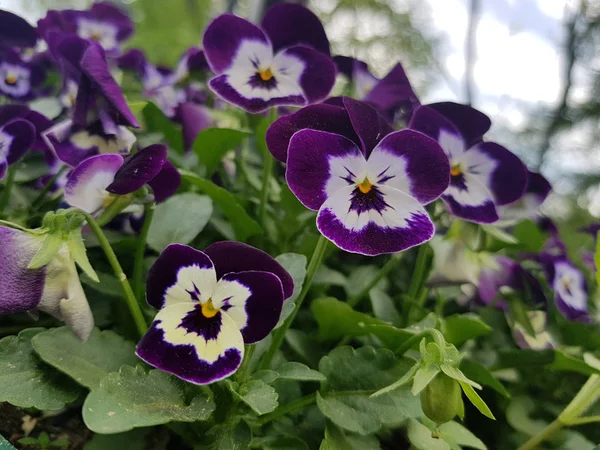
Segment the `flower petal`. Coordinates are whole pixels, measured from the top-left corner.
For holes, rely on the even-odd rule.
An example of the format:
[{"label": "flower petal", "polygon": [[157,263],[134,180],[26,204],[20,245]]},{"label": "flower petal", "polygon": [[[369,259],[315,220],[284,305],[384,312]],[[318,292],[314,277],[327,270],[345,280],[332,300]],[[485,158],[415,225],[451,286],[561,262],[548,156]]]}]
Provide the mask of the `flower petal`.
[{"label": "flower petal", "polygon": [[14,119],[0,128],[0,144],[7,146],[3,149],[3,145],[0,145],[0,160],[2,159],[2,155],[6,155],[6,160],[9,165],[13,164],[23,157],[26,152],[31,148],[35,140],[35,127],[29,121],[22,119]]},{"label": "flower petal", "polygon": [[334,86],[336,75],[336,68],[331,58],[310,48],[301,46],[297,46],[286,49],[275,56],[274,63],[279,69],[279,71],[287,74],[294,73],[290,66],[295,65],[302,64],[301,74],[299,80],[304,96],[308,103],[316,103],[325,99],[329,94]]},{"label": "flower petal", "polygon": [[314,130],[302,130],[294,134],[290,142],[286,171],[286,180],[290,189],[299,200],[309,209],[318,210],[328,198],[341,188],[361,182],[365,179],[367,166],[363,155],[353,142],[340,135]]},{"label": "flower petal", "polygon": [[236,371],[242,362],[244,351],[244,343],[243,338],[233,319],[223,312],[219,312],[211,318],[205,318],[199,304],[187,303],[176,303],[159,311],[151,327],[138,344],[136,354],[147,363],[163,371],[171,373],[184,380],[197,384],[208,384],[223,379]]},{"label": "flower petal", "polygon": [[121,41],[125,40],[131,36],[134,31],[134,27],[133,23],[126,13],[116,6],[108,2],[95,2],[91,7],[89,11],[98,21],[112,24],[116,26],[117,30],[117,39]]},{"label": "flower petal", "polygon": [[467,147],[458,130],[451,122],[438,112],[428,106],[420,106],[415,110],[409,123],[408,128],[421,132],[438,141],[451,160],[459,157],[469,147]]},{"label": "flower petal", "polygon": [[343,97],[342,101],[346,109],[353,127],[362,145],[363,153],[367,158],[383,138],[394,131],[393,129],[377,111],[367,103],[355,100],[349,97]]},{"label": "flower petal", "polygon": [[287,162],[288,147],[290,140],[295,133],[303,129],[309,129],[325,131],[343,136],[349,139],[359,146],[361,142],[355,132],[351,122],[345,109],[341,107],[327,104],[317,104],[307,106],[291,114],[281,117],[272,124],[267,131],[266,136],[267,145],[269,150],[278,161]]},{"label": "flower petal", "polygon": [[244,342],[248,344],[257,342],[265,338],[273,329],[279,320],[284,300],[282,282],[275,274],[261,271],[245,271],[247,272],[228,273],[219,280],[212,298],[214,307],[221,310],[233,319],[244,338]]},{"label": "flower petal", "polygon": [[213,260],[218,279],[230,273],[236,273],[250,271],[270,272],[277,276],[280,280],[283,286],[284,298],[289,298],[293,294],[294,288],[294,282],[291,276],[275,259],[265,252],[249,245],[240,242],[230,241],[223,241],[212,244],[203,251]]},{"label": "flower petal", "polygon": [[468,180],[463,187],[457,187],[450,185],[442,197],[443,200],[452,214],[457,217],[465,220],[477,223],[491,223],[496,222],[499,218],[493,200],[493,196],[487,187],[475,178]]},{"label": "flower petal", "polygon": [[288,3],[280,3],[268,9],[264,15],[261,26],[271,40],[275,52],[294,46],[301,45],[308,46],[319,52],[329,55],[330,53],[329,42],[322,24],[318,17],[310,10],[298,4]]},{"label": "flower petal", "polygon": [[552,190],[550,183],[539,173],[528,171],[528,178],[526,190],[522,197],[514,202],[498,208],[501,219],[506,221],[528,219],[534,219],[539,212],[539,209]]},{"label": "flower petal", "polygon": [[45,268],[32,270],[27,268],[29,264],[41,246],[43,238],[38,237],[8,227],[0,226],[0,260],[2,264],[0,268],[0,314],[10,314],[24,312],[36,308],[41,299],[44,288],[45,274]]},{"label": "flower petal", "polygon": [[491,120],[483,113],[467,105],[450,102],[441,102],[426,105],[439,113],[452,123],[459,131],[466,143],[467,147],[469,147],[480,141],[485,133],[491,128]]},{"label": "flower petal", "polygon": [[326,201],[319,210],[317,221],[317,226],[320,232],[340,248],[349,252],[373,256],[381,254],[399,252],[427,241],[434,235],[434,226],[426,212],[417,200],[398,190],[385,186],[380,187],[380,203],[358,209],[353,203],[356,188],[352,185],[339,190]]},{"label": "flower petal", "polygon": [[175,194],[181,184],[181,175],[179,171],[172,163],[167,160],[160,171],[157,176],[147,183],[152,189],[156,204],[157,203],[161,203],[171,196]]},{"label": "flower petal", "polygon": [[179,110],[182,126],[182,131],[184,143],[184,148],[189,152],[192,148],[195,140],[200,132],[201,131],[211,126],[213,122],[210,111],[207,107],[189,102],[187,102],[180,105]]},{"label": "flower petal", "polygon": [[554,258],[552,266],[553,276],[551,277],[552,289],[555,293],[555,300],[557,308],[564,317],[571,321],[589,321],[588,310],[588,292],[587,283],[581,270],[580,270],[565,258]]},{"label": "flower petal", "polygon": [[450,178],[450,166],[447,157],[437,142],[423,134],[408,129],[388,134],[375,148],[368,160],[368,177],[371,182],[385,185],[399,190],[415,198],[422,204],[430,203],[439,197],[448,187]]},{"label": "flower petal", "polygon": [[494,200],[497,205],[505,205],[513,202],[519,199],[523,194],[527,186],[528,173],[526,167],[518,157],[502,146],[493,142],[484,142],[477,145],[476,149],[497,163],[496,168],[492,174],[489,187],[494,195]]},{"label": "flower petal", "polygon": [[38,37],[38,35],[35,28],[29,24],[26,20],[17,15],[5,10],[0,10],[0,40],[3,46],[10,47],[21,47],[19,48],[35,47]]},{"label": "flower petal", "polygon": [[232,67],[236,58],[240,56],[240,48],[244,43],[253,42],[262,44],[271,48],[271,46],[263,31],[255,25],[248,21],[231,14],[224,14],[219,16],[208,25],[203,37],[203,46],[206,57],[212,71],[219,75]]},{"label": "flower petal", "polygon": [[147,292],[146,296],[148,304],[158,309],[178,303],[196,303],[202,301],[208,301],[213,293],[217,282],[217,277],[213,263],[210,258],[204,253],[186,245],[176,244],[171,244],[162,252],[150,269],[147,278]]},{"label": "flower petal", "polygon": [[110,193],[121,195],[126,195],[139,189],[148,182],[155,178],[162,169],[167,157],[167,146],[160,144],[153,144],[139,151],[125,162],[116,174],[114,180],[106,189]]}]

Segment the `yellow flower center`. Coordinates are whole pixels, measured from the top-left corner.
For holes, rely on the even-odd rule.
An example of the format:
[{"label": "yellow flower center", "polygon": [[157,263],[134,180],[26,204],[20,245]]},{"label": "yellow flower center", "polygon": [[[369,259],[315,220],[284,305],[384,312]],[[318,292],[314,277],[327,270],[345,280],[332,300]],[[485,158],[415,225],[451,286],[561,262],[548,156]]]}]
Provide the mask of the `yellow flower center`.
[{"label": "yellow flower center", "polygon": [[357,184],[358,187],[360,191],[364,194],[366,194],[371,191],[371,190],[373,186],[367,178],[365,178],[361,183]]},{"label": "yellow flower center", "polygon": [[208,302],[202,304],[201,307],[202,314],[207,318],[211,318],[215,316],[219,311],[218,309],[214,308],[212,301],[213,300],[209,300]]},{"label": "yellow flower center", "polygon": [[10,85],[14,85],[17,81],[18,77],[15,75],[7,75],[5,78],[5,82]]},{"label": "yellow flower center", "polygon": [[263,81],[268,81],[273,78],[273,74],[270,68],[265,69],[267,70],[261,70],[258,72],[260,77]]},{"label": "yellow flower center", "polygon": [[102,36],[99,32],[95,32],[91,34],[90,38],[95,41],[98,42],[102,40]]},{"label": "yellow flower center", "polygon": [[462,174],[462,170],[459,164],[451,167],[451,172],[450,172],[452,177],[460,176]]}]

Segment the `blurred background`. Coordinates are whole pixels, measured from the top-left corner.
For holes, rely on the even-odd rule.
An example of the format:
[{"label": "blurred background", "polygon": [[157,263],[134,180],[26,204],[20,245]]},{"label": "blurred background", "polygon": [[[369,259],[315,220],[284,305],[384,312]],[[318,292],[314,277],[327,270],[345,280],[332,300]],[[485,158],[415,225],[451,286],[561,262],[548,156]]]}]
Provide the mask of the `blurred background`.
[{"label": "blurred background", "polygon": [[[322,18],[332,44],[333,53],[356,57],[368,62],[375,75],[383,76],[397,61],[401,61],[422,102],[450,100],[470,103],[490,116],[494,122],[490,138],[502,143],[523,158],[530,168],[541,171],[553,184],[555,192],[545,205],[545,213],[565,224],[567,240],[587,238],[569,231],[600,217],[600,71],[600,1],[570,0],[308,0],[303,2]],[[273,0],[114,0],[127,10],[137,25],[137,32],[126,46],[143,48],[153,63],[173,65],[187,46],[199,45],[204,27],[213,16],[225,11],[231,11],[257,21]],[[89,7],[90,0],[0,0],[0,7],[17,13],[34,23],[49,9]],[[575,248],[586,242],[570,242]]]}]

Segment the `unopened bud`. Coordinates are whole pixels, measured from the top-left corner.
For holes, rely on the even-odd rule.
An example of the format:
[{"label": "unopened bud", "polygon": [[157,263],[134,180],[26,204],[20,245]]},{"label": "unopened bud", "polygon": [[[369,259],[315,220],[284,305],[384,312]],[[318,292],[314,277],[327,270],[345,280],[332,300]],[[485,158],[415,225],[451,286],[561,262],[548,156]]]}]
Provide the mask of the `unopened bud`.
[{"label": "unopened bud", "polygon": [[457,381],[440,372],[425,388],[420,395],[422,410],[427,417],[438,424],[443,424],[453,419],[462,409],[461,387]]}]

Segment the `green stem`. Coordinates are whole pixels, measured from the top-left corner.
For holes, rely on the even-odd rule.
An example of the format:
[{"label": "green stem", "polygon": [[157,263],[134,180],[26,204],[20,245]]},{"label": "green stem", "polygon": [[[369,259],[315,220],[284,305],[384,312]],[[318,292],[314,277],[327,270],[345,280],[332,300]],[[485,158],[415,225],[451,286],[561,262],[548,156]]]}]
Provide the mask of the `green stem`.
[{"label": "green stem", "polygon": [[349,306],[354,307],[365,297],[369,294],[370,290],[373,288],[385,277],[394,269],[402,257],[401,252],[396,254],[392,255],[385,265],[381,268],[377,274],[359,293],[354,296],[350,297],[347,302]]},{"label": "green stem", "polygon": [[4,188],[0,196],[0,213],[4,211],[9,202],[12,189],[14,185],[15,178],[16,176],[17,166],[10,166],[8,170]]},{"label": "green stem", "polygon": [[258,423],[262,425],[282,417],[284,417],[291,413],[295,412],[304,408],[316,402],[316,393],[313,393],[306,396],[300,398],[290,403],[279,408],[273,412],[262,417],[258,419]]},{"label": "green stem", "polygon": [[[424,280],[423,280],[426,267],[428,244],[424,244],[419,247],[415,264],[415,268],[410,282],[407,294],[410,299],[416,301]],[[412,303],[408,303],[405,317],[410,321],[412,309]]]},{"label": "green stem", "polygon": [[30,209],[32,212],[37,210],[43,203],[47,195],[55,184],[58,179],[68,168],[66,165],[61,167],[59,171],[55,174],[52,177],[46,184],[32,203]]},{"label": "green stem", "polygon": [[266,231],[265,225],[267,213],[267,209],[269,193],[270,182],[273,170],[274,163],[274,159],[270,152],[266,152],[264,156],[263,177],[263,181],[259,209],[259,222],[263,227]]},{"label": "green stem", "polygon": [[417,334],[411,337],[402,344],[395,352],[396,355],[400,356],[407,352],[410,349],[425,336],[430,336],[435,343],[442,349],[445,347],[445,340],[441,332],[436,329],[431,328],[424,330]]},{"label": "green stem", "polygon": [[261,370],[268,369],[273,358],[283,342],[286,333],[290,327],[308,293],[315,275],[321,264],[329,241],[321,234],[316,245],[307,268],[307,273],[302,290],[296,300],[294,309],[288,318],[284,322],[281,327],[276,330],[273,335],[273,339],[271,345],[262,358],[257,370]]},{"label": "green stem", "polygon": [[91,215],[84,213],[87,222],[97,238],[113,270],[116,277],[119,281],[122,287],[124,294],[124,298],[132,316],[140,336],[144,335],[147,330],[147,325],[143,314],[139,304],[123,270],[111,246],[99,225]]},{"label": "green stem", "polygon": [[551,423],[541,431],[532,437],[517,450],[534,450],[543,442],[566,426],[575,425],[580,421],[579,417],[589,409],[600,397],[600,375],[594,374],[589,377],[585,384],[563,411],[559,414],[558,418]]},{"label": "green stem", "polygon": [[135,256],[133,278],[133,288],[135,296],[142,304],[144,299],[143,296],[144,292],[143,273],[144,257],[148,235],[154,214],[155,210],[155,203],[153,202],[145,205],[144,210],[144,223],[139,237],[137,241],[136,255]]},{"label": "green stem", "polygon": [[245,346],[245,351],[243,360],[239,370],[237,371],[236,376],[238,383],[242,383],[246,381],[250,375],[251,361],[256,349],[256,344],[250,344]]}]

